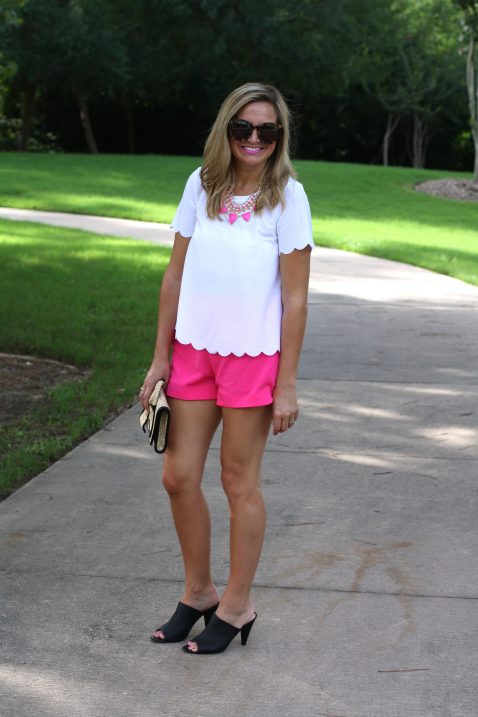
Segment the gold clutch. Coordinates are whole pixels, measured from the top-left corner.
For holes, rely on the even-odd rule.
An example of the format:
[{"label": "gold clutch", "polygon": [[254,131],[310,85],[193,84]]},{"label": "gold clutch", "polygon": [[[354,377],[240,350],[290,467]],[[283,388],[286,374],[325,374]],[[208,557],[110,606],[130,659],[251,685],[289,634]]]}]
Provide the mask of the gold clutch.
[{"label": "gold clutch", "polygon": [[157,382],[149,399],[149,403],[148,408],[144,409],[140,416],[140,424],[143,431],[148,434],[150,443],[154,448],[157,453],[162,453],[166,450],[170,418],[170,409],[163,388],[165,381],[161,379]]}]

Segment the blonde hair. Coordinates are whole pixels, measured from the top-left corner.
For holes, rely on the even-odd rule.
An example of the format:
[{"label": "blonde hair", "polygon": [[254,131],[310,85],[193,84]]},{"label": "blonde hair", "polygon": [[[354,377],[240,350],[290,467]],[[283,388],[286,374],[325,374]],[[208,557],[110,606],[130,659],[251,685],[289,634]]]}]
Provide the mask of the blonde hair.
[{"label": "blonde hair", "polygon": [[207,195],[207,214],[212,219],[218,217],[225,191],[234,184],[235,176],[228,136],[228,124],[248,102],[265,101],[273,104],[277,117],[277,122],[282,125],[282,133],[276,144],[275,151],[268,159],[261,180],[261,191],[257,200],[255,211],[259,213],[264,207],[274,208],[278,203],[284,204],[284,190],[289,178],[297,176],[293,168],[289,154],[290,132],[290,113],[286,103],[280,92],[275,87],[259,83],[246,83],[229,94],[222,104],[205,144],[203,165],[200,174],[202,183]]}]

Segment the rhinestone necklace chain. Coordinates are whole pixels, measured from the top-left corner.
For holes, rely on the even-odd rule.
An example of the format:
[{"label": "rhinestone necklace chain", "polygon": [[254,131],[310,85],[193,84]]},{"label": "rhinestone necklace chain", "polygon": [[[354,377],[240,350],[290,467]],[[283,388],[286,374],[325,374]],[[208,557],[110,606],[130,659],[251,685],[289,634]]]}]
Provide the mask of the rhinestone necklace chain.
[{"label": "rhinestone necklace chain", "polygon": [[236,221],[238,217],[242,217],[244,220],[249,221],[251,214],[255,210],[256,201],[261,189],[260,185],[253,194],[252,192],[243,203],[235,203],[232,187],[229,187],[226,192],[223,205],[219,213],[227,213],[229,216],[229,221],[231,225]]}]

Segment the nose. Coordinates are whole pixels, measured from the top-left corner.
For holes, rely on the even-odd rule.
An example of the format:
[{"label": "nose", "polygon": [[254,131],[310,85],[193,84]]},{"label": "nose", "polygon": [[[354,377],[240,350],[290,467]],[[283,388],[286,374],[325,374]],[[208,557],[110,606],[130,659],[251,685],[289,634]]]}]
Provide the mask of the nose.
[{"label": "nose", "polygon": [[250,134],[249,140],[254,143],[260,143],[260,139],[259,138],[257,129],[254,126],[254,128],[251,135]]}]

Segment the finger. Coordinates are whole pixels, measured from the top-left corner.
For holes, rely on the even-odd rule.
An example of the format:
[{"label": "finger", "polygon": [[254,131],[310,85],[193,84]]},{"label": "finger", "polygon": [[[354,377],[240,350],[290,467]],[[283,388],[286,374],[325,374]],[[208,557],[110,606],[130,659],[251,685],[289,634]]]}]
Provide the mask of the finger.
[{"label": "finger", "polygon": [[282,420],[280,415],[274,414],[273,415],[273,435],[277,435],[281,430],[281,422]]},{"label": "finger", "polygon": [[289,421],[288,417],[286,417],[282,419],[281,426],[281,432],[286,432],[290,426],[289,425]]},{"label": "finger", "polygon": [[143,394],[142,403],[146,409],[149,405],[149,400],[152,393],[153,393],[154,387],[148,387],[146,386],[144,390]]},{"label": "finger", "polygon": [[151,395],[151,390],[149,390],[147,386],[143,385],[140,390],[139,395],[139,399],[143,408],[147,408],[150,395]]},{"label": "finger", "polygon": [[283,417],[281,424],[281,432],[284,432],[290,429],[294,426],[295,422],[295,420],[294,415],[289,415],[291,416]]},{"label": "finger", "polygon": [[277,420],[275,428],[275,434],[282,433],[286,431],[287,429],[287,424],[288,426],[287,420],[282,416],[277,418]]}]

